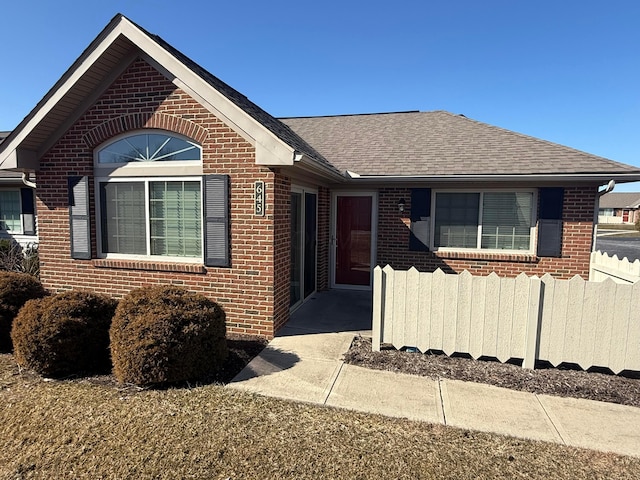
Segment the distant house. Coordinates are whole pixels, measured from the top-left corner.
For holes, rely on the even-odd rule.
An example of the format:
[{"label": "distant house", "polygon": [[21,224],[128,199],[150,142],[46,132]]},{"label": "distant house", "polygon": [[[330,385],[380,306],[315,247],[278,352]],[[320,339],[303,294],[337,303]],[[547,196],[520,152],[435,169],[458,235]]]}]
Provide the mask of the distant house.
[{"label": "distant house", "polygon": [[[34,190],[23,182],[21,172],[0,171],[0,238],[14,239],[24,247],[37,242],[34,194]],[[11,132],[0,132],[0,145],[7,136]]]},{"label": "distant house", "polygon": [[612,180],[620,183],[640,180],[640,169],[443,111],[277,119],[162,40],[118,14],[0,146],[0,170],[37,173],[37,203],[42,283],[53,292],[81,288],[120,296],[139,286],[171,282],[208,295],[225,307],[228,331],[271,336],[288,321],[290,313],[319,290],[334,288],[370,289],[374,265],[456,272],[466,270],[483,275],[551,274],[557,277],[588,276],[598,189]]},{"label": "distant house", "polygon": [[599,201],[598,222],[601,224],[633,224],[640,219],[640,192],[611,192],[602,196]]}]

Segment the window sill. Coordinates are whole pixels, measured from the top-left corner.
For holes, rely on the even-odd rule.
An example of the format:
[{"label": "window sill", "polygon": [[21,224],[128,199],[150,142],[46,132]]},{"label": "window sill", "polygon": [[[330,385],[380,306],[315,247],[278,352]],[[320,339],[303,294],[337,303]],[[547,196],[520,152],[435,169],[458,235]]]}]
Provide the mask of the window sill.
[{"label": "window sill", "polygon": [[179,263],[132,260],[112,259],[93,259],[92,264],[97,268],[106,268],[130,270],[163,271],[161,272],[177,272],[203,274],[206,273],[206,269],[202,264]]},{"label": "window sill", "polygon": [[536,263],[540,260],[537,255],[530,253],[520,253],[508,252],[502,253],[475,251],[434,251],[433,253],[437,258],[448,259],[475,260],[499,261],[529,263]]}]

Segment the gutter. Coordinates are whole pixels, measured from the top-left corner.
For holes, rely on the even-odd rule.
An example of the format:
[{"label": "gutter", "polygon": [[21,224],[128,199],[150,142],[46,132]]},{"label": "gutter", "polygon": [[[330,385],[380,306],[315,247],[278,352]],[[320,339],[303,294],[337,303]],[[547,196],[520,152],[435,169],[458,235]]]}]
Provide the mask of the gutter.
[{"label": "gutter", "polygon": [[474,174],[448,175],[409,175],[405,176],[393,175],[363,175],[347,170],[344,175],[349,180],[359,183],[406,183],[410,182],[419,183],[445,183],[504,182],[546,182],[555,183],[578,182],[598,182],[602,184],[611,180],[619,183],[640,181],[640,173],[624,173],[614,174],[610,173],[560,174]]},{"label": "gutter", "polygon": [[294,155],[294,165],[299,164],[304,170],[310,171],[327,179],[342,183],[348,180],[348,177],[342,174],[331,165],[313,159],[307,155],[296,151]]},{"label": "gutter", "polygon": [[23,172],[22,175],[22,180],[23,184],[33,189],[36,189],[37,186],[36,183],[29,180],[29,173],[27,172]]}]

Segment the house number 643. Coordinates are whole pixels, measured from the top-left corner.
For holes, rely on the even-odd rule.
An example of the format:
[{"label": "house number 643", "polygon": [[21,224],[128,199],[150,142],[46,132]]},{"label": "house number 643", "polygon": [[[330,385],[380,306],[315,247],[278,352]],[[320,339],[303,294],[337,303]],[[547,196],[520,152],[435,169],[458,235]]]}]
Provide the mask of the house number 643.
[{"label": "house number 643", "polygon": [[265,200],[265,190],[264,181],[256,181],[254,187],[254,199],[255,197],[254,206],[254,214],[257,216],[264,216]]}]

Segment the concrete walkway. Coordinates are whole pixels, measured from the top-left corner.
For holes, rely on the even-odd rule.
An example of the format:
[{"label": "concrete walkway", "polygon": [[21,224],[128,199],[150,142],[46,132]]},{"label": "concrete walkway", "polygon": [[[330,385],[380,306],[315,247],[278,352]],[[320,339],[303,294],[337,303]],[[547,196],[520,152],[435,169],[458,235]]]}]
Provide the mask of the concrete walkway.
[{"label": "concrete walkway", "polygon": [[347,292],[336,290],[317,294],[297,311],[290,322],[268,346],[230,383],[228,387],[280,398],[464,428],[640,457],[640,409],[616,404],[527,393],[476,383],[434,379],[375,370],[344,364],[341,357],[349,348],[355,334],[370,335],[370,312],[371,298],[369,292]]}]

